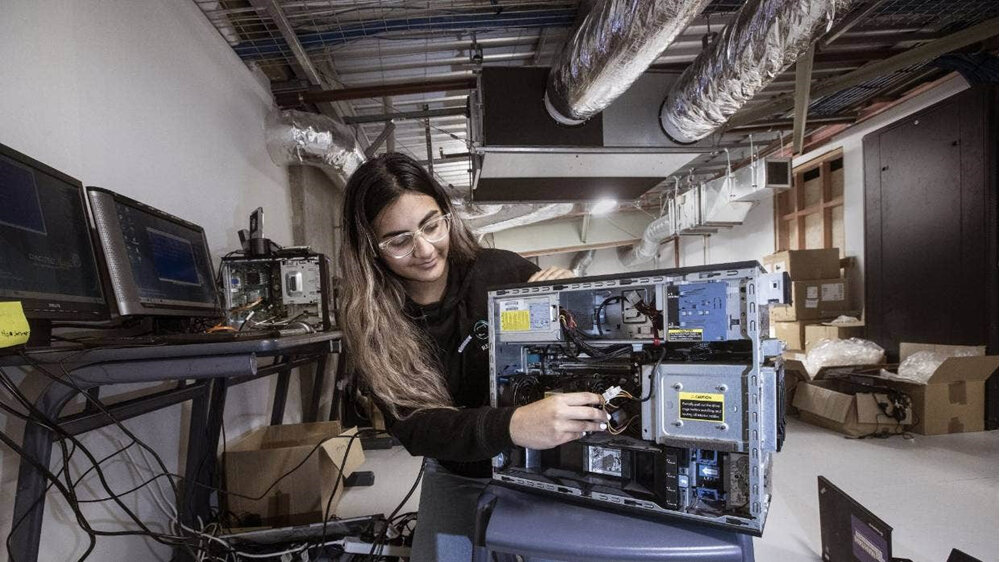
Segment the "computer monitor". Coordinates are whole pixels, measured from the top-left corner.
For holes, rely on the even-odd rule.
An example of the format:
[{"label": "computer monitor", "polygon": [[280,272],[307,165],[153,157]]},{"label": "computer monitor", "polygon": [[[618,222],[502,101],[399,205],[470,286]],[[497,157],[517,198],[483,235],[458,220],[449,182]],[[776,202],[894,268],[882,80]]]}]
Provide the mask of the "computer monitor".
[{"label": "computer monitor", "polygon": [[827,478],[818,475],[818,483],[822,552],[823,560],[827,562],[901,562],[902,559],[892,558],[892,528],[853,498],[830,482]]},{"label": "computer monitor", "polygon": [[4,145],[0,145],[0,301],[20,301],[29,321],[45,323],[52,320],[90,321],[107,319],[109,311],[101,285],[101,278],[85,209],[85,201],[81,182]]},{"label": "computer monitor", "polygon": [[219,316],[221,312],[217,295],[211,258],[204,230],[199,226],[106,189],[88,186],[87,193],[99,240],[99,247],[107,268],[111,299],[119,316]]}]

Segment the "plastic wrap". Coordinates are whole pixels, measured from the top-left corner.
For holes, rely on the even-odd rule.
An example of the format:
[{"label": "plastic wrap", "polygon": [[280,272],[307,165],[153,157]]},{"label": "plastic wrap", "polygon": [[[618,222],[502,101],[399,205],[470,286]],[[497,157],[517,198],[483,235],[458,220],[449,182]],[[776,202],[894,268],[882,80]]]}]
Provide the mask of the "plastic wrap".
[{"label": "plastic wrap", "polygon": [[691,21],[708,4],[708,0],[664,0],[653,2],[642,0],[606,0],[591,10],[566,44],[557,62],[550,73],[545,98],[546,107],[553,118],[562,124],[577,124],[588,119],[608,106],[632,84]]},{"label": "plastic wrap", "polygon": [[945,360],[951,357],[968,357],[977,355],[973,350],[955,350],[950,352],[919,351],[909,356],[899,365],[898,372],[894,375],[887,375],[891,378],[904,380],[921,384],[926,384],[935,372]]},{"label": "plastic wrap", "polygon": [[884,349],[870,341],[858,338],[839,340],[822,339],[807,353],[804,365],[810,376],[815,376],[821,368],[833,366],[864,365],[878,365],[884,362]]},{"label": "plastic wrap", "polygon": [[266,134],[267,149],[273,161],[278,165],[301,164],[319,167],[345,183],[350,176],[366,159],[352,129],[330,117],[323,115],[292,110],[275,110],[268,116]]},{"label": "plastic wrap", "polygon": [[715,44],[703,51],[685,71],[671,89],[661,110],[660,120],[665,132],[674,140],[681,143],[695,142],[711,134],[773,80],[775,76],[793,64],[815,40],[829,29],[836,15],[846,12],[853,0],[749,0],[738,13],[734,20],[723,30]]}]

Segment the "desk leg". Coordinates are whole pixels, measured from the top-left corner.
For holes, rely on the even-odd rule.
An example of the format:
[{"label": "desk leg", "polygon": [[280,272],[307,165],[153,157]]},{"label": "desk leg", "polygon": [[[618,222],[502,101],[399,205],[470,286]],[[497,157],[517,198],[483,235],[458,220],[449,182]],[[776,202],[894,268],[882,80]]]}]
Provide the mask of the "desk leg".
[{"label": "desk leg", "polygon": [[315,372],[314,377],[308,410],[304,414],[303,422],[316,422],[319,418],[319,411],[326,372],[328,354],[325,353],[319,356],[315,365]]},{"label": "desk leg", "polygon": [[[213,486],[220,484],[212,479],[216,472],[218,446],[222,425],[228,382],[224,377],[210,381],[202,395],[194,399],[192,403],[184,484],[179,514],[182,523],[191,528],[198,528],[198,517],[207,522],[210,518],[212,490],[196,484],[198,483]],[[175,559],[184,560],[190,559],[189,551],[179,547],[175,549]]]},{"label": "desk leg", "polygon": [[[20,464],[14,506],[12,524],[21,521],[11,535],[11,544],[10,559],[20,562],[37,562],[38,556],[45,502],[36,500],[45,496],[47,483],[46,477],[28,462],[22,460]],[[47,430],[33,423],[26,423],[22,443],[25,453],[42,465],[48,467],[50,463],[54,435]],[[61,384],[51,383],[36,402],[36,407],[52,419],[57,419],[63,407],[77,392],[73,389]]]},{"label": "desk leg", "polygon": [[344,421],[344,393],[340,386],[346,384],[345,376],[346,372],[347,355],[344,347],[342,346],[337,358],[337,365],[335,373],[329,420],[332,421]]},{"label": "desk leg", "polygon": [[[276,384],[275,395],[272,407],[271,425],[282,425],[290,380],[290,375],[291,367],[280,370]],[[287,364],[291,362],[291,357],[283,357],[280,362]]]}]

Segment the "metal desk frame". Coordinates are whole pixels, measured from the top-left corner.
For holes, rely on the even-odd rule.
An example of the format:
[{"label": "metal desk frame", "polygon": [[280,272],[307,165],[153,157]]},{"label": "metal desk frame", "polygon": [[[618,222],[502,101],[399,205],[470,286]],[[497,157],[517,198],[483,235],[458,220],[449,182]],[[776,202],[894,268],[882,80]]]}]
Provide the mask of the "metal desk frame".
[{"label": "metal desk frame", "polygon": [[[91,394],[99,392],[101,386],[124,383],[178,381],[177,387],[107,406],[108,413],[119,421],[190,400],[192,405],[185,470],[185,483],[196,482],[210,484],[214,472],[227,390],[231,386],[277,373],[278,381],[272,408],[271,425],[281,424],[283,417],[292,368],[313,363],[317,365],[311,398],[303,413],[303,421],[316,421],[328,355],[340,352],[340,331],[269,339],[196,344],[111,348],[29,351],[32,360],[58,377],[70,376],[78,388]],[[30,462],[20,462],[12,522],[29,513],[11,538],[11,559],[20,562],[37,562],[45,502],[37,500],[46,494],[47,480]],[[113,420],[90,404],[81,414],[60,418],[61,409],[80,392],[70,384],[51,381],[34,403],[37,408],[75,435],[113,424]],[[182,485],[178,509],[182,523],[195,528],[198,516],[205,518],[210,514],[211,490],[202,486]],[[34,423],[26,422],[22,442],[24,451],[43,466],[49,466],[56,435]],[[0,366],[20,367],[29,365],[19,355],[0,357]],[[259,358],[274,358],[274,364],[258,366]],[[183,559],[188,552],[178,548],[176,553]]]}]

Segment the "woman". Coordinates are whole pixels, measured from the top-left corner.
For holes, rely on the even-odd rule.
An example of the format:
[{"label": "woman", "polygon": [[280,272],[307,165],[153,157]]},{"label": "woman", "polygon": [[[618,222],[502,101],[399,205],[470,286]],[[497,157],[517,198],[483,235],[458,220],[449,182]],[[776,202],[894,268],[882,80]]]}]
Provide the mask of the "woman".
[{"label": "woman", "polygon": [[573,276],[568,270],[556,268],[541,269],[512,252],[480,248],[464,224],[455,215],[448,195],[415,160],[394,152],[369,160],[352,175],[346,187],[343,211],[346,239],[341,251],[342,291],[339,319],[355,371],[359,373],[386,415],[388,429],[413,455],[427,456],[412,560],[469,560],[475,502],[490,474],[489,459],[512,445],[544,450],[580,437],[583,432],[606,430],[607,415],[598,407],[600,396],[589,393],[562,394],[516,408],[489,407],[489,378],[487,288],[494,285],[558,279]]}]

